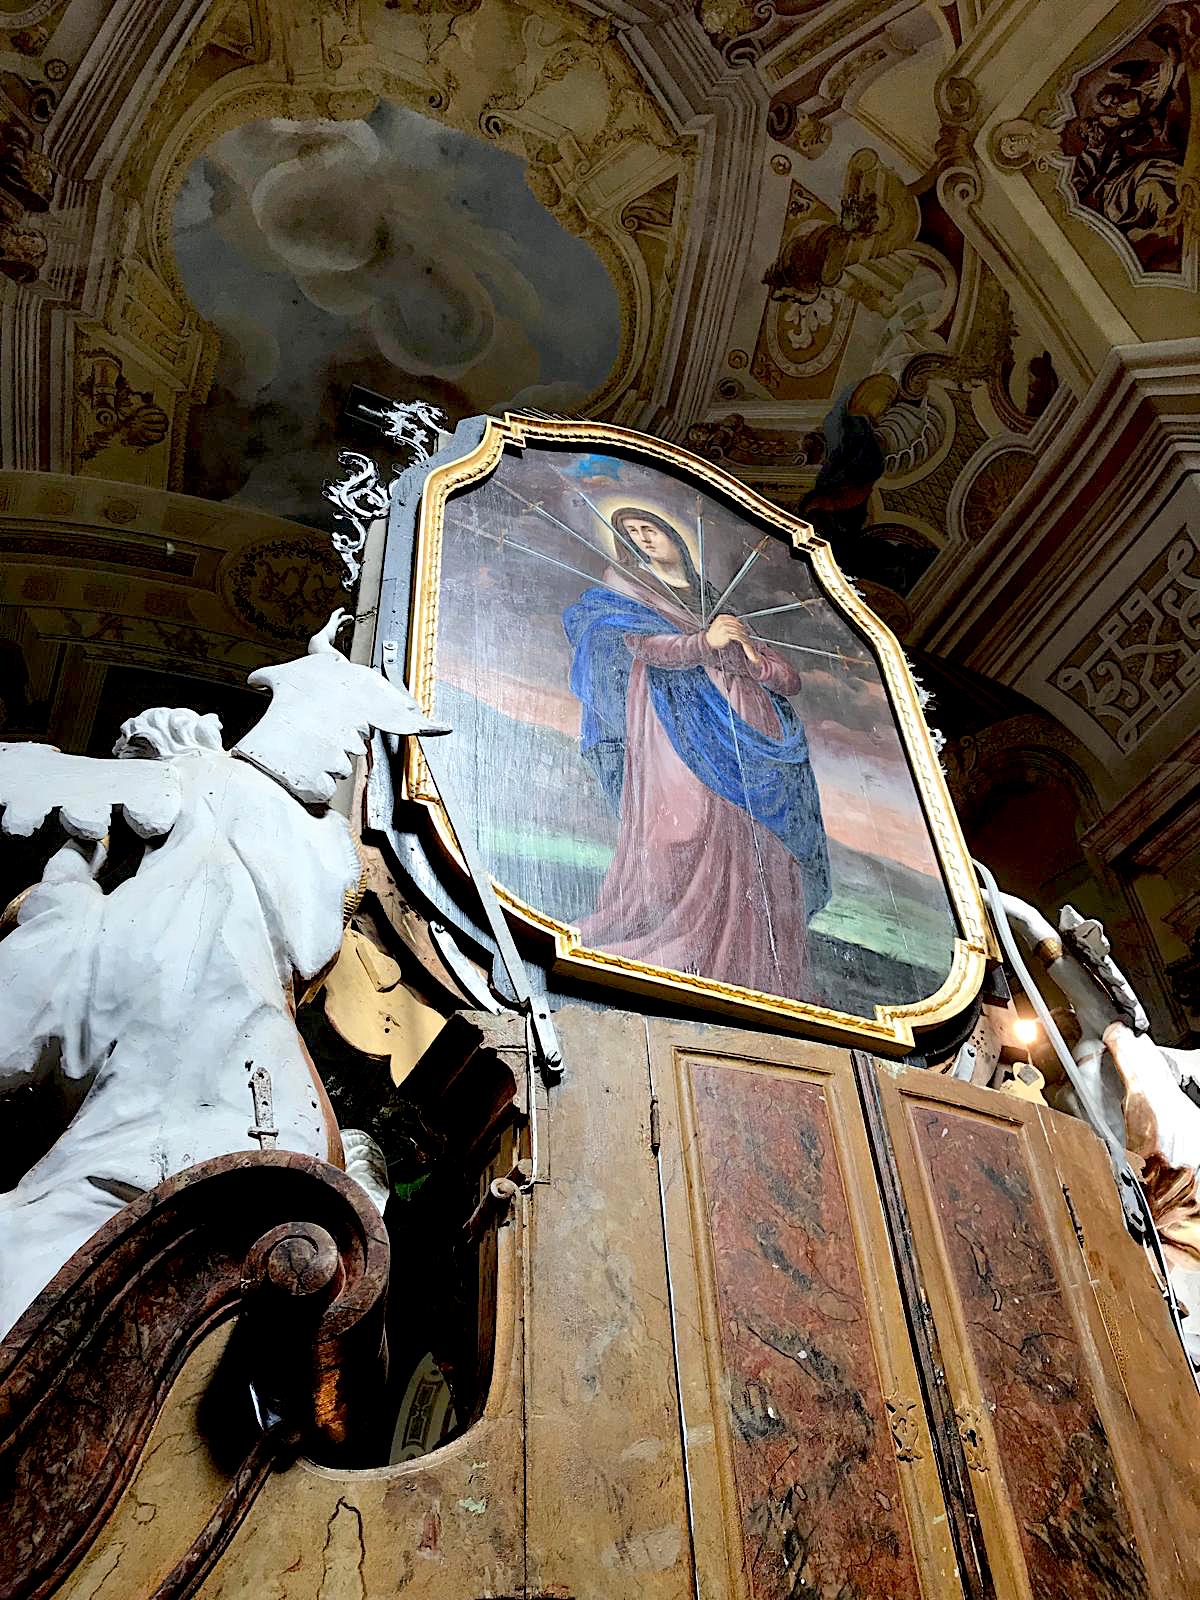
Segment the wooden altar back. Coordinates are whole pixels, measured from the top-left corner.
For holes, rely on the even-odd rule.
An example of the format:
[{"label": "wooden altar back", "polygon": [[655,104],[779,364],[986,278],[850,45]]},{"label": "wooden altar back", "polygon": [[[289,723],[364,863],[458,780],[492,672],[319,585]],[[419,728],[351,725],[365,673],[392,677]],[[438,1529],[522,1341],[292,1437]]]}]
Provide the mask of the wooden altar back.
[{"label": "wooden altar back", "polygon": [[[198,1593],[211,1600],[250,1594],[300,1600],[485,1600],[873,1600],[994,1595],[1000,1600],[1126,1600],[1200,1593],[1200,1475],[1193,1448],[1200,1405],[1148,1266],[1125,1231],[1102,1147],[1082,1125],[1046,1109],[829,1046],[727,1028],[568,1008],[557,1017],[569,1071],[541,1109],[547,1181],[517,1200],[481,1244],[481,1297],[493,1372],[482,1414],[459,1438],[417,1461],[351,1473],[301,1462],[272,1476]],[[210,1343],[183,1372],[108,1525],[58,1592],[71,1600],[149,1595],[214,1510],[226,1485],[196,1432],[196,1405],[216,1348]],[[413,1081],[431,1113],[446,1081],[469,1099],[471,1074],[516,1065],[519,1033],[468,1036],[460,1021],[432,1050]],[[480,1193],[513,1156],[491,1122]],[[391,1292],[419,1294],[396,1253]]]}]

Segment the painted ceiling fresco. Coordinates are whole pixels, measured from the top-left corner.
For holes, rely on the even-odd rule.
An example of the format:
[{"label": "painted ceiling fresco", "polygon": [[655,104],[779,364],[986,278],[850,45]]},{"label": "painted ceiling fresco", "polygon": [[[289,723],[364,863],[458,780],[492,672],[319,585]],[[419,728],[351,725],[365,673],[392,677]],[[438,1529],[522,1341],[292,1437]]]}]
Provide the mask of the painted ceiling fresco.
[{"label": "painted ceiling fresco", "polygon": [[[1101,649],[1101,635],[1188,519],[1174,512],[1150,533],[1132,480],[1194,425],[1173,415],[1196,393],[1200,342],[1200,0],[988,0],[622,0],[621,7],[538,0],[0,0],[0,617],[0,696],[26,731],[49,726],[63,747],[86,748],[109,670],[180,671],[225,688],[299,632],[338,584],[319,489],[347,438],[339,415],[351,384],[439,404],[453,417],[513,405],[598,417],[676,441],[810,520],[938,687],[952,745],[1003,725],[1061,738],[1105,805],[1194,729],[1195,639],[1164,610],[1169,696],[1149,669],[1125,697],[1154,703],[1153,732],[1125,759],[1098,722],[1090,678],[1074,702],[1055,676]],[[1098,429],[1116,352],[1133,388],[1159,385],[1118,440]],[[1101,547],[1115,577],[1096,615],[1065,585],[1043,604],[1043,574],[1082,572]],[[1010,637],[1044,615],[1041,655]],[[1179,923],[1200,951],[1200,901]],[[1080,507],[1060,529],[1057,508],[1079,493]]]},{"label": "painted ceiling fresco", "polygon": [[190,166],[176,202],[172,242],[180,274],[191,299],[220,337],[220,353],[209,397],[194,415],[186,484],[196,494],[235,497],[305,521],[320,512],[320,484],[336,451],[335,418],[351,382],[405,397],[431,399],[453,417],[513,404],[576,411],[610,372],[619,344],[618,302],[612,282],[595,252],[556,221],[532,195],[517,157],[383,101],[367,119],[347,121],[260,119],[219,138]]}]

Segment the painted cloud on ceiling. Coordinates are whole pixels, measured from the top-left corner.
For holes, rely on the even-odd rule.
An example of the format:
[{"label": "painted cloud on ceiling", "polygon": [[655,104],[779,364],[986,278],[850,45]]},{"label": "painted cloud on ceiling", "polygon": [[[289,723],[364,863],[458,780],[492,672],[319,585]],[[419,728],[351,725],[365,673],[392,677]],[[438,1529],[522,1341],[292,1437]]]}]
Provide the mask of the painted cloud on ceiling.
[{"label": "painted cloud on ceiling", "polygon": [[[618,353],[619,314],[615,290],[595,251],[565,229],[532,197],[518,158],[385,102],[365,122],[259,120],[227,133],[192,164],[176,204],[174,242],[179,269],[192,301],[221,335],[221,355],[210,400],[197,419],[197,492],[237,496],[307,520],[321,517],[313,498],[333,459],[332,421],[351,381],[404,398],[428,397],[454,416],[518,403],[574,411],[606,377]],[[305,470],[302,452],[319,457]]]}]

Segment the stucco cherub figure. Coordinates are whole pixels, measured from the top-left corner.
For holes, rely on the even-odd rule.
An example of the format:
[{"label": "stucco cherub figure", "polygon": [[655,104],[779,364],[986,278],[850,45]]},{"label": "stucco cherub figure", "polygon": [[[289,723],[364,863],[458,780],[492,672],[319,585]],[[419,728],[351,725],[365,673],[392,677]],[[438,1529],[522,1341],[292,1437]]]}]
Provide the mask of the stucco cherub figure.
[{"label": "stucco cherub figure", "polygon": [[[219,719],[187,710],[151,709],[124,723],[111,760],[84,759],[35,744],[0,745],[2,832],[29,836],[56,810],[68,838],[20,904],[15,926],[0,941],[0,1093],[54,1074],[75,1114],[52,1147],[0,1201],[0,1335],[71,1255],[122,1203],[190,1165],[261,1143],[250,1079],[261,1068],[269,1074],[277,1145],[343,1164],[338,1126],[294,1021],[296,987],[318,976],[338,954],[344,909],[362,870],[350,827],[328,803],[371,727],[398,734],[435,733],[412,697],[367,667],[351,664],[332,643],[345,614],[336,612],[302,658],[252,673],[248,683],[273,695],[264,717],[233,750],[222,748]],[[137,870],[107,892],[98,880],[115,808],[146,843]]]}]

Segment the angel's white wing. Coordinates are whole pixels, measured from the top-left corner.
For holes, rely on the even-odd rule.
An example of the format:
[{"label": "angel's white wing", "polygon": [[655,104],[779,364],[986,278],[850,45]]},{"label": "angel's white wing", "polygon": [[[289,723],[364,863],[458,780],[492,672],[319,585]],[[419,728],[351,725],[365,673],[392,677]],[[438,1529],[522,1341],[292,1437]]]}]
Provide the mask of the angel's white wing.
[{"label": "angel's white wing", "polygon": [[367,666],[350,662],[330,645],[320,643],[332,631],[332,624],[314,640],[313,654],[251,673],[249,686],[270,691],[272,703],[255,727],[234,748],[234,752],[273,776],[306,804],[325,804],[332,798],[337,780],[351,774],[351,757],[363,753],[370,728],[403,735],[444,733],[450,730],[432,723],[410,693]]},{"label": "angel's white wing", "polygon": [[112,808],[120,807],[133,830],[145,839],[169,832],[179,813],[182,791],[173,765],[166,761],[101,759],[66,754],[47,745],[0,743],[0,830],[10,835],[31,836],[53,810],[59,811],[64,829],[80,839],[99,840],[110,830]]}]

